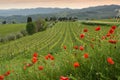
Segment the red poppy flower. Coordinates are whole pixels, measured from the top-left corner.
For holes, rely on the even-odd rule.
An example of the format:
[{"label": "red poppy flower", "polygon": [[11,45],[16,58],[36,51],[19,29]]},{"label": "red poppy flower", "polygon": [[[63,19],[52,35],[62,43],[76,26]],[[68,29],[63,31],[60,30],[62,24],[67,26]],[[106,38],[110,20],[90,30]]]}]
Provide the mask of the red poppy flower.
[{"label": "red poppy flower", "polygon": [[89,56],[86,52],[84,55],[84,58],[88,58]]},{"label": "red poppy flower", "polygon": [[33,55],[33,57],[38,57],[38,53],[35,52]]},{"label": "red poppy flower", "polygon": [[88,29],[85,28],[83,31],[84,32],[88,32]]},{"label": "red poppy flower", "polygon": [[36,63],[37,62],[37,58],[35,57],[32,58],[32,63]]},{"label": "red poppy flower", "polygon": [[102,40],[106,39],[106,36],[102,36]]},{"label": "red poppy flower", "polygon": [[28,67],[32,66],[33,65],[29,63],[25,65],[27,66]]},{"label": "red poppy flower", "polygon": [[74,46],[74,49],[78,49],[78,46]]},{"label": "red poppy flower", "polygon": [[77,62],[74,63],[74,68],[76,68],[80,66],[81,65]]},{"label": "red poppy flower", "polygon": [[112,34],[109,33],[108,32],[106,36],[108,37]]},{"label": "red poppy flower", "polygon": [[112,40],[112,39],[108,41],[109,43],[116,44],[117,42],[117,40]]},{"label": "red poppy flower", "polygon": [[49,58],[52,60],[54,60],[54,57],[52,56]]},{"label": "red poppy flower", "polygon": [[4,80],[4,76],[2,75],[0,75],[0,80]]},{"label": "red poppy flower", "polygon": [[80,34],[80,38],[83,39],[85,35],[84,34]]},{"label": "red poppy flower", "polygon": [[84,50],[84,47],[82,46],[81,45],[79,49],[82,51]]},{"label": "red poppy flower", "polygon": [[109,31],[110,34],[113,34],[114,32],[113,28],[112,30],[111,28]]},{"label": "red poppy flower", "polygon": [[38,68],[39,70],[43,70],[45,68],[43,66],[39,66]]},{"label": "red poppy flower", "polygon": [[64,50],[65,49],[68,47],[64,46]]},{"label": "red poppy flower", "polygon": [[99,25],[96,29],[95,27],[95,31],[99,31],[101,29]]},{"label": "red poppy flower", "polygon": [[48,60],[49,59],[48,55],[44,57],[46,58],[44,59]]},{"label": "red poppy flower", "polygon": [[61,75],[60,80],[69,80],[69,78],[67,77],[62,76]]},{"label": "red poppy flower", "polygon": [[110,27],[115,30],[117,27],[115,26]]},{"label": "red poppy flower", "polygon": [[52,55],[50,53],[46,56],[48,56],[49,59]]},{"label": "red poppy flower", "polygon": [[10,75],[10,71],[8,71],[3,75],[6,76]]},{"label": "red poppy flower", "polygon": [[45,59],[48,60],[49,59],[54,60],[54,57],[50,54],[49,54],[45,56]]},{"label": "red poppy flower", "polygon": [[107,62],[112,65],[113,63],[114,65],[114,60],[113,62],[112,58],[108,57],[110,58],[107,58]]}]

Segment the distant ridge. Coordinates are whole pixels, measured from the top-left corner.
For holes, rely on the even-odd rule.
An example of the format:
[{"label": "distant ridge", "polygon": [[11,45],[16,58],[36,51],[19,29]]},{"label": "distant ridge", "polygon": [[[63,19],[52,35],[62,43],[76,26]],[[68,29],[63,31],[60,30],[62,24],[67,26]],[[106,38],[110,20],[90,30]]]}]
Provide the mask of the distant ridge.
[{"label": "distant ridge", "polygon": [[42,18],[54,16],[59,17],[78,17],[80,19],[96,19],[111,18],[116,16],[117,14],[118,16],[118,11],[116,10],[120,10],[120,5],[103,5],[104,6],[87,7],[89,8],[78,9],[62,8],[39,8],[23,9],[14,9],[4,10],[0,10],[0,21],[6,20],[9,21],[14,21],[12,20],[19,22],[25,22],[27,17],[28,16],[32,16],[32,17],[34,20],[38,18],[38,17],[42,17]]},{"label": "distant ridge", "polygon": [[45,14],[56,13],[64,11],[72,10],[73,9],[65,8],[31,8],[29,9],[12,9],[4,10],[0,10],[0,16],[6,16],[19,15],[27,15],[40,14]]}]

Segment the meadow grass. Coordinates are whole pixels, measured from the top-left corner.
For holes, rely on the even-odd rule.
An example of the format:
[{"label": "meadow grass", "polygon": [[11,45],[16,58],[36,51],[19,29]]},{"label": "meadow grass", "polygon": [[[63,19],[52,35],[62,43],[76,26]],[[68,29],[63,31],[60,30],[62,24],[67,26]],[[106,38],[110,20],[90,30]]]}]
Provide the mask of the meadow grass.
[{"label": "meadow grass", "polygon": [[20,30],[25,30],[26,24],[24,23],[22,24],[0,24],[0,36],[4,37],[5,36],[9,34],[11,34],[14,33],[12,34],[22,31]]},{"label": "meadow grass", "polygon": [[[34,34],[35,35],[25,37],[5,44],[1,46],[0,47],[0,75],[4,75],[4,73],[10,70],[10,72],[9,76],[5,76],[4,80],[60,80],[61,75],[69,78],[69,80],[120,80],[120,48],[120,29],[118,26],[115,30],[113,35],[112,33],[111,36],[104,39],[102,39],[102,36],[106,36],[106,35],[111,28],[111,26],[100,26],[100,30],[99,31],[95,31],[95,29],[99,26],[84,25],[78,22],[58,22],[51,28],[49,28],[45,31]],[[33,57],[34,52],[38,54],[37,58],[36,63],[32,64],[34,63],[30,60],[33,60],[34,56]],[[111,40],[117,40],[116,44],[114,43],[109,43],[109,40],[113,39]],[[79,64],[80,65],[75,68],[74,62],[78,62]],[[84,34],[84,38],[81,39],[79,35]],[[43,65],[43,69],[40,70],[38,67]],[[108,57],[109,58],[113,59],[109,62],[107,61]],[[88,32],[83,32],[84,28],[88,30]],[[83,50],[80,50],[80,46],[83,46]],[[47,54],[52,54],[48,56],[49,60],[45,58],[49,55]],[[84,54],[88,54],[88,57],[85,57]],[[74,46],[78,46],[77,50],[76,48],[75,50]],[[114,62],[114,64],[112,63],[110,62]]]}]

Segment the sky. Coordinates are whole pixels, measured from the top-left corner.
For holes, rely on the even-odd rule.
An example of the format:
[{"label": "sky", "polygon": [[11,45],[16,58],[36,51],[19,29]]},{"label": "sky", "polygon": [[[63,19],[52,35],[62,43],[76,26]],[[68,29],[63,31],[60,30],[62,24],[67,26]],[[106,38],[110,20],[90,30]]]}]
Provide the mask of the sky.
[{"label": "sky", "polygon": [[52,7],[67,8],[74,8],[72,9],[77,8],[78,9],[94,6],[105,5],[109,5],[113,4],[120,5],[120,0],[0,0],[0,9],[8,9],[15,8],[16,10],[16,8],[20,9],[29,8],[44,7]]}]

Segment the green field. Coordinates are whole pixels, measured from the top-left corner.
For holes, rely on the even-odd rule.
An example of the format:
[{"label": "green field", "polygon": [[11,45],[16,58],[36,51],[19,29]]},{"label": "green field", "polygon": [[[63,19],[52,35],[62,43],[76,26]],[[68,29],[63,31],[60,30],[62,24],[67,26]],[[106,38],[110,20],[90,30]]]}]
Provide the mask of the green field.
[{"label": "green field", "polygon": [[114,19],[110,18],[112,19],[106,19],[94,20],[92,21],[96,21],[107,22],[119,22],[120,24],[120,19]]},{"label": "green field", "polygon": [[0,36],[4,37],[5,36],[12,33],[14,34],[15,33],[20,32],[20,31],[25,29],[26,25],[27,24],[0,24]]},{"label": "green field", "polygon": [[[4,44],[0,46],[0,75],[2,75],[8,71],[10,70],[10,75],[8,76],[4,76],[5,80],[60,80],[60,77],[63,76],[67,77],[71,80],[120,80],[120,31],[120,27],[116,27],[114,34],[113,34],[105,39],[102,39],[102,36],[105,36],[111,27],[112,26],[100,26],[101,30],[99,31],[95,31],[96,26],[84,25],[79,22],[58,22],[51,28],[49,28],[45,31],[40,32],[35,34],[31,36],[27,36],[17,40]],[[34,52],[38,53],[38,58],[37,56],[38,61],[34,64],[31,62]],[[55,58],[51,60],[50,59],[46,60],[45,56],[49,54],[50,54]],[[112,39],[113,40],[117,40],[117,44],[112,44],[107,41]],[[111,62],[112,61],[114,61],[114,64],[110,64],[107,60],[108,58],[112,58]],[[74,65],[75,61],[79,63],[79,66],[75,68]],[[80,34],[84,34],[85,36],[82,40],[80,37]],[[79,48],[81,46],[85,47],[83,51],[82,52]],[[43,70],[38,69],[38,66],[43,66]],[[85,53],[89,55],[88,58],[85,58],[84,55]],[[83,32],[84,28],[88,29],[88,32]],[[78,46],[78,49],[74,49],[74,46]],[[5,34],[3,29],[2,35],[3,33]],[[19,29],[23,29],[25,27],[21,28]],[[65,47],[66,45],[66,49],[64,49]],[[21,26],[24,25],[23,23]],[[30,64],[31,66],[28,65]]]}]

